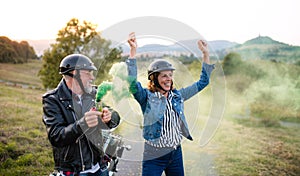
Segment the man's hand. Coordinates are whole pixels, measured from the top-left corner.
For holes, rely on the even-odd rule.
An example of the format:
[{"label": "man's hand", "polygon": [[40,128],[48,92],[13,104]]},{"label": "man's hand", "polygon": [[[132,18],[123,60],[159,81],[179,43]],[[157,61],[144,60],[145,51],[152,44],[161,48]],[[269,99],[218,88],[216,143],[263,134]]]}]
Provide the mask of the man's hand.
[{"label": "man's hand", "polygon": [[92,109],[92,110],[89,111],[85,113],[84,118],[89,128],[94,127],[98,125],[98,118],[102,116],[103,113],[98,111],[96,111]]},{"label": "man's hand", "polygon": [[129,56],[130,58],[134,58],[136,54],[137,44],[136,38],[135,36],[135,32],[133,32],[129,34],[128,41],[127,41],[130,47],[130,56]]},{"label": "man's hand", "polygon": [[100,112],[94,109],[89,110],[91,111],[86,112],[84,118],[89,128],[94,127],[98,125],[98,119],[100,118],[103,123],[108,123],[111,119],[111,113],[107,107],[104,107],[102,111],[103,112]]}]

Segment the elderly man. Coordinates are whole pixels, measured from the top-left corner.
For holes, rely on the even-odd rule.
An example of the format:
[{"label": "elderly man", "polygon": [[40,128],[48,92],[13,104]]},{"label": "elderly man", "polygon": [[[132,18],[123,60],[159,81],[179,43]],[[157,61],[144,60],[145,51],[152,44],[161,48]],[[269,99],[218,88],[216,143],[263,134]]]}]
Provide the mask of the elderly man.
[{"label": "elderly man", "polygon": [[95,78],[93,74],[97,69],[89,58],[80,54],[72,54],[67,56],[61,61],[59,69],[63,77],[61,81],[55,89],[50,91],[43,95],[42,101],[43,105],[43,121],[47,129],[48,138],[53,148],[53,152],[56,174],[71,176],[76,175],[95,175],[104,176],[108,175],[107,164],[103,160],[102,142],[103,143],[101,131],[104,128],[108,129],[116,127],[120,119],[118,113],[105,106],[100,113],[100,111],[95,110],[95,102],[96,88],[91,84]]}]

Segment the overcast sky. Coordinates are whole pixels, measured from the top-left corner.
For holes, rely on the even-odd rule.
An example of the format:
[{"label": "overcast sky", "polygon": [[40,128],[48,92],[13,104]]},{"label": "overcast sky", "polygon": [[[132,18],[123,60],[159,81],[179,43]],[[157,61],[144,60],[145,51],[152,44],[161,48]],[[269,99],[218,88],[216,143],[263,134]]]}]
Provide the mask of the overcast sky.
[{"label": "overcast sky", "polygon": [[264,36],[268,36],[275,40],[289,44],[300,46],[300,0],[198,0],[118,0],[80,0],[8,0],[1,2],[0,19],[1,24],[0,31],[0,35],[9,37],[12,40],[21,40],[31,39],[35,40],[42,39],[55,39],[57,33],[61,28],[65,27],[67,22],[73,17],[83,21],[85,20],[98,25],[98,30],[101,31],[123,21],[138,17],[147,16],[158,16],[170,18],[177,20],[189,26],[197,31],[207,40],[226,40],[234,42],[242,43],[259,35]]}]

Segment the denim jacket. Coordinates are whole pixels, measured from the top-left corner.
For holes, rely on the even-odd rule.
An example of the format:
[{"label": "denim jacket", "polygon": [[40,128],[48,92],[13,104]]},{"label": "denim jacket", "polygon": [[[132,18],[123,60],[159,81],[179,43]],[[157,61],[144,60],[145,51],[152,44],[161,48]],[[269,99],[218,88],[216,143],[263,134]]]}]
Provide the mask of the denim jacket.
[{"label": "denim jacket", "polygon": [[[128,68],[130,90],[134,97],[140,105],[144,116],[143,135],[144,139],[152,142],[157,143],[161,134],[161,130],[163,122],[164,114],[166,107],[166,97],[162,96],[158,97],[147,89],[142,87],[141,83],[137,81],[137,70],[136,59],[127,59],[126,61]],[[184,112],[184,102],[199,92],[209,84],[210,75],[215,66],[204,63],[202,65],[202,73],[199,80],[191,85],[187,87],[176,90],[177,89],[172,90],[174,95],[172,99],[172,105],[174,109],[178,114],[180,118],[182,123],[181,128],[183,136],[190,140],[193,140],[191,136],[189,131],[188,126]]]}]

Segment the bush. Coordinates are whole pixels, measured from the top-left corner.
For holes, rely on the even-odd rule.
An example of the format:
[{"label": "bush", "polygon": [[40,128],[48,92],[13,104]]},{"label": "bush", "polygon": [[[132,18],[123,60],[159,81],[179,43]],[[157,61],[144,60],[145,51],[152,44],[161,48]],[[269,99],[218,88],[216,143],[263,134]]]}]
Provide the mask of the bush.
[{"label": "bush", "polygon": [[225,56],[222,64],[225,75],[230,75],[236,73],[238,74],[240,69],[239,69],[243,64],[243,62],[241,56],[237,53],[231,52],[233,53],[230,53]]},{"label": "bush", "polygon": [[239,93],[241,93],[245,91],[251,84],[259,79],[261,79],[265,74],[265,72],[259,68],[254,64],[251,62],[247,61],[243,61],[241,57],[238,53],[228,53],[230,54],[226,55],[222,63],[224,72],[225,75],[230,78],[230,84],[228,84],[230,88]]}]

